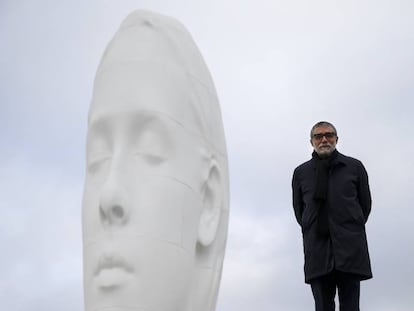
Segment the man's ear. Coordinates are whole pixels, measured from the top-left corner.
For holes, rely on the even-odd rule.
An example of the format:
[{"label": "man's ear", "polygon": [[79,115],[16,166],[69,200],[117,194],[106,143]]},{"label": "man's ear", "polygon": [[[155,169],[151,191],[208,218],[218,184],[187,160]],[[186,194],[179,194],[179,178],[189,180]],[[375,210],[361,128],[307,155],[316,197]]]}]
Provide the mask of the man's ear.
[{"label": "man's ear", "polygon": [[198,242],[203,246],[207,247],[214,241],[220,220],[223,201],[222,179],[219,167],[215,160],[212,160],[206,182],[202,192],[203,206],[200,217],[200,221],[198,231]]}]

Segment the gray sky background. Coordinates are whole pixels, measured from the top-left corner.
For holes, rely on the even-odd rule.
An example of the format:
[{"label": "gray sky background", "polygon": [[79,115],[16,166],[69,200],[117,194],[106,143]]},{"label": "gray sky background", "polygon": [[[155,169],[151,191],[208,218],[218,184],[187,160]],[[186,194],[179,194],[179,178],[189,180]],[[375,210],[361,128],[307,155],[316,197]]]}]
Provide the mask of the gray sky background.
[{"label": "gray sky background", "polygon": [[410,0],[341,1],[269,0],[246,1],[226,0],[78,1],[46,1],[0,0],[0,247],[0,298],[2,311],[83,311],[82,275],[81,204],[84,173],[86,123],[94,76],[103,50],[125,16],[134,9],[145,8],[175,17],[189,29],[203,54],[213,76],[221,103],[230,163],[231,215],[227,251],[217,311],[275,311],[304,311],[314,309],[311,291],[303,281],[303,257],[300,230],[294,219],[291,203],[291,174],[296,166],[310,158],[309,129],[316,121],[325,120],[333,122],[339,130],[339,152],[361,159],[368,170],[373,198],[373,209],[367,227],[374,279],[362,283],[361,309],[365,311],[414,311],[414,209],[414,139],[414,2]]}]

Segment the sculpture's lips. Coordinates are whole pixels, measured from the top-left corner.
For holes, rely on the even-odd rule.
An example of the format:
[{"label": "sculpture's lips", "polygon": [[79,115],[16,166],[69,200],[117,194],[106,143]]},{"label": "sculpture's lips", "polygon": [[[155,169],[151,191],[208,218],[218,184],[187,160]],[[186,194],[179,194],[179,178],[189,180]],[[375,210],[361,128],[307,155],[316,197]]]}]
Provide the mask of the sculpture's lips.
[{"label": "sculpture's lips", "polygon": [[95,276],[96,276],[100,274],[102,270],[109,269],[114,269],[119,268],[117,269],[126,270],[124,271],[132,274],[133,270],[132,266],[128,264],[126,260],[122,257],[116,254],[110,254],[106,253],[101,256],[99,260],[96,268],[94,272]]},{"label": "sculpture's lips", "polygon": [[124,284],[132,277],[134,269],[129,265],[125,259],[120,256],[116,254],[110,254],[104,253],[100,258],[94,273],[95,278],[97,282],[98,287],[104,290],[112,290],[118,288]]}]

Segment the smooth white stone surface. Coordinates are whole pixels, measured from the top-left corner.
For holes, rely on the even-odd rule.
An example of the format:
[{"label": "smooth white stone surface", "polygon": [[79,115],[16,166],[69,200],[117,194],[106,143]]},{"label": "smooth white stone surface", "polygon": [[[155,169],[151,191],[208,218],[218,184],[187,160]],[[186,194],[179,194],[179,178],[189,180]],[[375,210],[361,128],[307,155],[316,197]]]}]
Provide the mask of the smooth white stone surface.
[{"label": "smooth white stone surface", "polygon": [[89,116],[87,143],[87,164],[83,203],[84,281],[85,311],[111,310],[180,311],[210,311],[215,309],[220,280],[227,234],[229,198],[227,155],[220,109],[215,89],[209,72],[198,49],[189,34],[181,24],[172,18],[146,11],[135,11],[126,18],[106,49],[97,71]]}]

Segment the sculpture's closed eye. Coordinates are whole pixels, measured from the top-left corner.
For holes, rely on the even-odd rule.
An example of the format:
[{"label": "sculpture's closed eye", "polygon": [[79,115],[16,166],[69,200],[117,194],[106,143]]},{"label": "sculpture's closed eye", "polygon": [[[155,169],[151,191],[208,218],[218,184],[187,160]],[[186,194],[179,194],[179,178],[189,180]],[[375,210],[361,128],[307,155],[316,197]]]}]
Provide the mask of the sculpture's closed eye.
[{"label": "sculpture's closed eye", "polygon": [[88,167],[88,172],[92,174],[95,174],[103,170],[109,163],[111,159],[111,155],[105,154],[106,155],[101,154],[103,155],[98,155],[90,156],[88,160],[87,169]]},{"label": "sculpture's closed eye", "polygon": [[133,138],[133,150],[132,154],[137,158],[144,161],[147,165],[160,165],[168,159],[173,151],[171,139],[164,120],[157,117],[140,116],[138,128],[139,133]]},{"label": "sculpture's closed eye", "polygon": [[164,156],[160,154],[154,153],[156,152],[146,151],[137,151],[139,152],[135,152],[134,155],[135,156],[143,160],[150,165],[158,165],[164,162],[167,158]]}]

